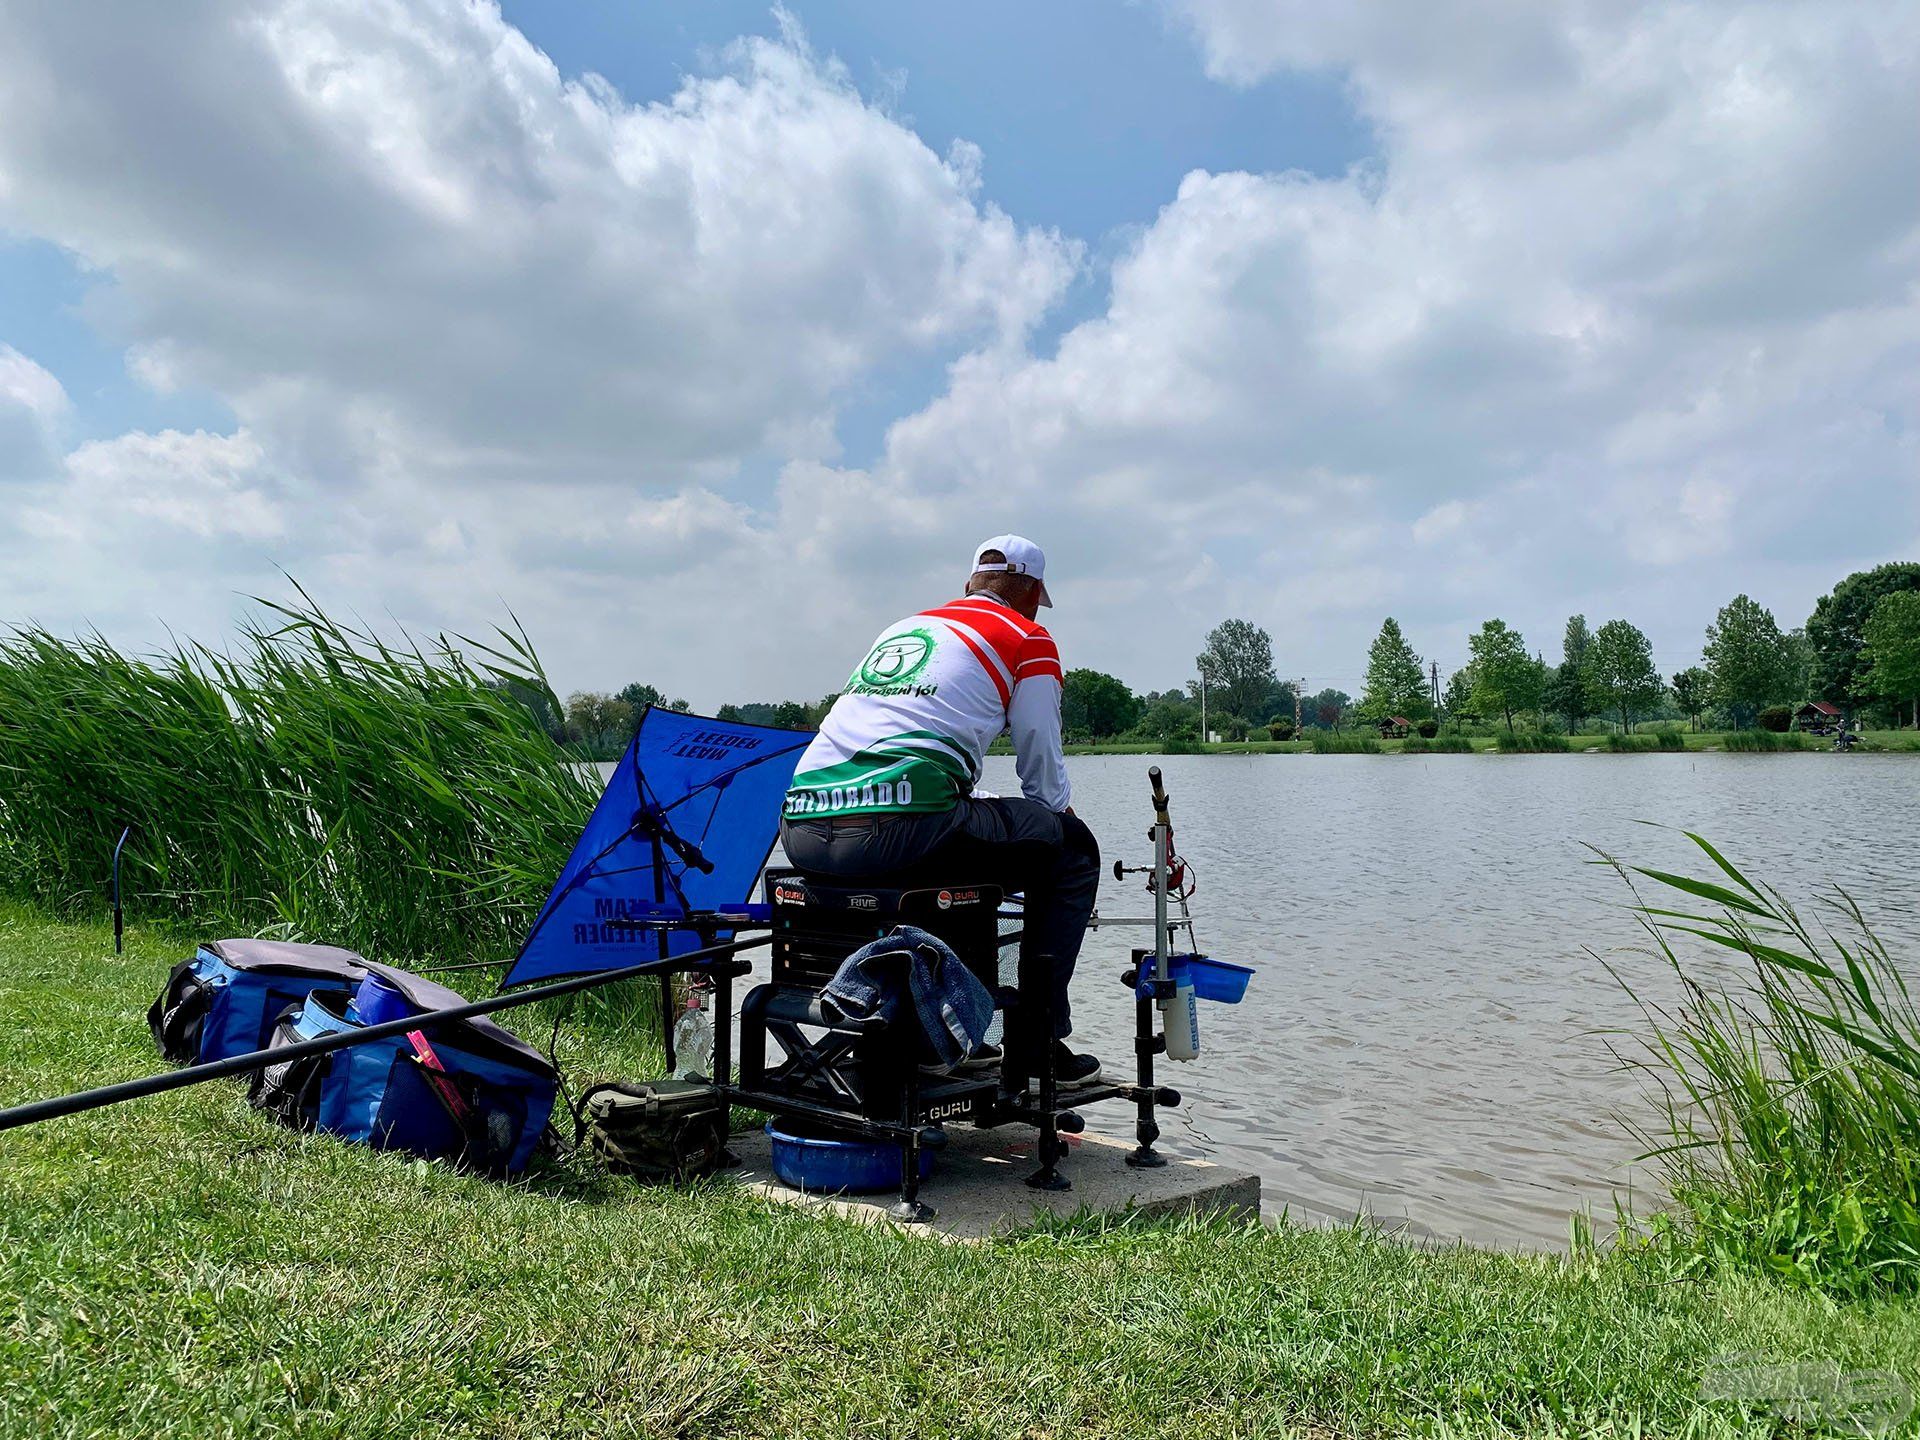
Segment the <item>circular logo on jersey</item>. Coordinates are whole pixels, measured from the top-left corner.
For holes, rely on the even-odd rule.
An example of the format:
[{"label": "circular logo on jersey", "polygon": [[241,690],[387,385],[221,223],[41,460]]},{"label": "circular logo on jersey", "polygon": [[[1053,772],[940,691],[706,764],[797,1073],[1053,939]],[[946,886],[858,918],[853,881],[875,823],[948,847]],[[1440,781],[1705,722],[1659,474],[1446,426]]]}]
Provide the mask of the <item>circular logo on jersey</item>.
[{"label": "circular logo on jersey", "polygon": [[924,630],[915,629],[887,636],[876,645],[859,667],[858,677],[861,682],[875,686],[890,686],[906,683],[924,669],[932,656],[934,645],[932,637]]},{"label": "circular logo on jersey", "polygon": [[942,910],[949,909],[953,902],[953,897],[950,891],[940,890],[936,897],[937,906]]}]

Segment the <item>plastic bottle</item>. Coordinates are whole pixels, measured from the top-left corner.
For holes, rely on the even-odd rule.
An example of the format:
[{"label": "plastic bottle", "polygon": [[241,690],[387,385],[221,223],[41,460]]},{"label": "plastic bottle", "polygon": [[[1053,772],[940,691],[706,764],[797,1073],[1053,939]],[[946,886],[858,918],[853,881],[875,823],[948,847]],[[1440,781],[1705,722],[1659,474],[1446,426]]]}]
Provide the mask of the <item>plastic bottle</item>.
[{"label": "plastic bottle", "polygon": [[678,1079],[709,1079],[713,1055],[713,1029],[703,1007],[701,995],[691,990],[687,995],[685,1007],[672,1028],[676,1063],[674,1077]]},{"label": "plastic bottle", "polygon": [[1200,1053],[1200,1036],[1197,999],[1190,977],[1183,971],[1177,974],[1173,996],[1165,1003],[1164,1024],[1167,1057],[1176,1061],[1192,1061]]}]

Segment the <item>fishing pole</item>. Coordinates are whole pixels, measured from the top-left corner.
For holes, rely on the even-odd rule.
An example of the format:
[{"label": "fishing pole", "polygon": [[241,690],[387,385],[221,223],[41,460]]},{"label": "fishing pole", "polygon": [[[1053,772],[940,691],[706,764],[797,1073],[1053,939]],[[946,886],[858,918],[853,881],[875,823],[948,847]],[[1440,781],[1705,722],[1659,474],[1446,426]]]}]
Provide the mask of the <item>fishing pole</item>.
[{"label": "fishing pole", "polygon": [[772,934],[744,940],[733,940],[672,956],[643,962],[616,970],[583,975],[507,995],[500,995],[279,1047],[240,1054],[159,1074],[32,1102],[0,1110],[0,1132],[220,1078],[319,1055],[455,1021],[464,1020],[613,983],[661,973],[707,957],[731,956],[742,950],[772,944]]}]

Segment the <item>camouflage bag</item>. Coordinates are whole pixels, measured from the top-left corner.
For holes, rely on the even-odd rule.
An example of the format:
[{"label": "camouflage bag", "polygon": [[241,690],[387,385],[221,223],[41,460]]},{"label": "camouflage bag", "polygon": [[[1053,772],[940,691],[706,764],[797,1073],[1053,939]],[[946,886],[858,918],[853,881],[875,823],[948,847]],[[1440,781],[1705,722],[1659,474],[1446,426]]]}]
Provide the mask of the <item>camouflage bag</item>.
[{"label": "camouflage bag", "polygon": [[709,1085],[667,1078],[656,1082],[609,1082],[590,1087],[581,1097],[576,1114],[576,1143],[584,1143],[612,1170],[651,1180],[681,1180],[712,1171],[726,1159],[727,1117]]}]

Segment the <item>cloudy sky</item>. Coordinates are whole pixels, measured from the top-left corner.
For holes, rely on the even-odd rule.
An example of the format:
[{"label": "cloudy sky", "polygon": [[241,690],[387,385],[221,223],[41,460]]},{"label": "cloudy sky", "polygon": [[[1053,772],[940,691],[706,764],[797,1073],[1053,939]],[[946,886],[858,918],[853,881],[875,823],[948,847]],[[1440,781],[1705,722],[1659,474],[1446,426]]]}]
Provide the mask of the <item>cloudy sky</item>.
[{"label": "cloudy sky", "polygon": [[171,631],[215,639],[289,572],[332,607],[419,630],[481,630],[515,610],[562,690],[648,679],[701,705],[828,691],[875,628],[954,591],[975,538],[1014,528],[1046,545],[1064,655],[1149,688],[1180,683],[1208,626],[1241,614],[1272,632],[1282,671],[1355,691],[1367,639],[1390,612],[1422,652],[1453,668],[1479,619],[1501,614],[1553,659],[1568,612],[1641,623],[1664,670],[1692,662],[1713,609],[1745,590],[1795,624],[1840,574],[1920,552],[1920,6],[1908,0],[1329,6],[1306,0],[986,0],[960,7],[800,0],[782,11],[724,0],[375,0],[0,1],[0,617],[148,645]]}]

